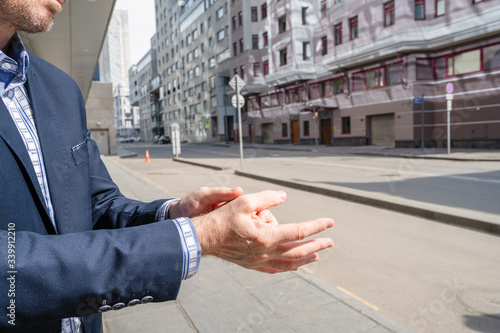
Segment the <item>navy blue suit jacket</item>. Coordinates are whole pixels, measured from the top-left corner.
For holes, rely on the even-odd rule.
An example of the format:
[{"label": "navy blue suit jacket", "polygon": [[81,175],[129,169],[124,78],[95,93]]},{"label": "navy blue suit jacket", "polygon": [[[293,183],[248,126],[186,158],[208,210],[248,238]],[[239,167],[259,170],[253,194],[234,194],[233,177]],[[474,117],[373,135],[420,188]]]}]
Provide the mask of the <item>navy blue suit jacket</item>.
[{"label": "navy blue suit jacket", "polygon": [[[165,200],[143,203],[125,198],[114,184],[101,160],[96,144],[91,139],[87,129],[84,103],[79,88],[69,76],[30,52],[30,66],[28,72],[27,86],[44,157],[46,170],[57,226],[57,233],[50,220],[33,167],[21,137],[5,105],[0,102],[0,306],[0,331],[8,330],[32,332],[61,332],[61,317],[84,317],[85,332],[101,332],[101,318],[98,310],[103,304],[112,305],[151,296],[158,302],[175,299],[181,284],[182,252],[179,234],[175,225],[167,221],[154,223],[156,212]],[[15,327],[12,323],[12,312],[15,316]],[[6,273],[13,270],[18,273]]]}]

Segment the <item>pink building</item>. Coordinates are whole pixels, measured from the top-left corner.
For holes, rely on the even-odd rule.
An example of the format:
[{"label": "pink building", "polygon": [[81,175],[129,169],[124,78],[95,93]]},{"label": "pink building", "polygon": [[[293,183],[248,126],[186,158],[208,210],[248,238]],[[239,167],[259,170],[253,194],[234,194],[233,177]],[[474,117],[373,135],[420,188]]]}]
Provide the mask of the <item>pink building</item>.
[{"label": "pink building", "polygon": [[282,0],[254,1],[230,0],[232,56],[230,67],[231,74],[240,74],[248,84],[243,91],[247,99],[244,120],[244,136],[248,142],[263,143],[329,144],[338,145],[391,144],[400,147],[420,147],[422,136],[422,104],[418,98],[424,96],[424,144],[429,147],[444,147],[446,143],[447,108],[446,103],[446,85],[451,82],[454,86],[453,110],[451,114],[451,139],[453,147],[500,148],[500,2],[491,0],[421,0],[407,1],[391,0]]}]

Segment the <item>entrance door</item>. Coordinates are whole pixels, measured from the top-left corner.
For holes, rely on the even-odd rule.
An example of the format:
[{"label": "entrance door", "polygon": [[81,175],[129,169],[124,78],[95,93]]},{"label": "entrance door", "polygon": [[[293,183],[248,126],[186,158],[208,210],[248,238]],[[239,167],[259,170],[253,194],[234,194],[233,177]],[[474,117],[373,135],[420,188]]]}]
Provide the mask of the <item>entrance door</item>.
[{"label": "entrance door", "polygon": [[292,121],[292,143],[295,144],[299,144],[299,122],[295,120],[296,121]]},{"label": "entrance door", "polygon": [[253,125],[251,124],[249,124],[249,131],[250,143],[252,143],[253,145],[254,141],[254,134]]},{"label": "entrance door", "polygon": [[395,141],[395,127],[394,114],[389,114],[385,115],[374,116],[370,117],[371,143],[373,145],[394,145]]},{"label": "entrance door", "polygon": [[322,119],[321,122],[321,144],[326,145],[331,145],[332,143],[332,124],[331,119]]},{"label": "entrance door", "polygon": [[266,123],[262,125],[263,143],[266,144],[274,144],[274,136],[273,123]]},{"label": "entrance door", "polygon": [[227,116],[225,117],[226,125],[226,133],[225,133],[227,141],[233,141],[234,139],[233,131],[234,129],[234,120],[233,116]]}]

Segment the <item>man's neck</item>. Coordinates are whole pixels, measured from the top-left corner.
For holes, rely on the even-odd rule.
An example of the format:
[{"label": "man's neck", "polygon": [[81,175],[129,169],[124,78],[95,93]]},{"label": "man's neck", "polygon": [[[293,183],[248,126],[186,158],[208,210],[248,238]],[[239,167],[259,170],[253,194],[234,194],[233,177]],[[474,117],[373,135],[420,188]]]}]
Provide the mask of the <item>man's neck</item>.
[{"label": "man's neck", "polygon": [[17,30],[16,28],[9,24],[4,22],[0,21],[0,49],[4,52],[6,52],[9,46],[10,39],[11,39],[14,34]]}]

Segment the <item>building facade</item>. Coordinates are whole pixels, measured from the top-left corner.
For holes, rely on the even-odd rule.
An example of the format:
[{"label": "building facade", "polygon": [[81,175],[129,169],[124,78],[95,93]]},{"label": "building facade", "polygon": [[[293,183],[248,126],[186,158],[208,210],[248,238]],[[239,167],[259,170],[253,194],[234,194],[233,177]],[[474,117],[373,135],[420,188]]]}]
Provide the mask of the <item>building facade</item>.
[{"label": "building facade", "polygon": [[113,84],[114,107],[116,136],[121,138],[140,137],[140,120],[134,118],[134,113],[130,106],[129,93],[129,80],[128,71],[130,67],[130,54],[128,12],[121,10],[114,10],[110,20],[106,36],[99,59],[99,63],[97,75],[100,82],[109,82]]},{"label": "building facade", "polygon": [[151,48],[145,56],[139,61],[137,65],[133,65],[129,70],[130,94],[130,105],[132,114],[139,114],[140,123],[141,139],[147,142],[151,142],[155,135],[164,135],[163,124],[161,123],[162,111],[160,104],[160,98],[161,78],[158,74],[157,66],[156,47],[156,36],[151,37]]},{"label": "building facade", "polygon": [[162,82],[159,94],[162,127],[166,133],[170,133],[172,126],[177,123],[180,127],[181,139],[185,142],[215,142],[233,140],[235,116],[235,109],[230,105],[228,96],[229,66],[230,55],[228,17],[229,9],[227,1],[201,0],[178,1],[174,0],[156,0],[155,5],[157,30],[156,37],[157,67]]},{"label": "building facade", "polygon": [[[451,141],[453,147],[500,148],[500,36],[500,3],[489,0],[457,0],[452,2],[443,0],[392,1],[374,0],[270,0],[258,2],[235,0],[231,2],[231,73],[242,75],[247,84],[243,91],[247,101],[243,118],[243,134],[247,142],[264,143],[276,143],[352,145],[386,144],[401,147],[420,147],[423,127],[425,145],[429,147],[444,147],[446,143],[447,109],[445,95],[448,82],[454,85],[454,98],[451,116]],[[423,105],[417,97],[423,97]]]}]

